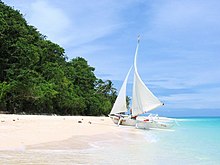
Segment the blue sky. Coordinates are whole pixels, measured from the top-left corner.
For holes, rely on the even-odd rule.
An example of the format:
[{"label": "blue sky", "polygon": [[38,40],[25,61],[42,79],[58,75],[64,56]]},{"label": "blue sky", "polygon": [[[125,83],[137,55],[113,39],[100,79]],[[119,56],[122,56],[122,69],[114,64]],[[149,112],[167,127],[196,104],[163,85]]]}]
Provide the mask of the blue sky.
[{"label": "blue sky", "polygon": [[96,0],[21,0],[17,1],[11,0],[2,0],[7,4],[21,11],[24,15],[29,24],[34,25],[42,34],[46,35],[49,39],[65,48],[67,56],[71,59],[78,56],[84,57],[88,61],[90,65],[96,68],[95,74],[100,78],[112,80],[116,87],[119,89],[126,74],[132,64],[136,45],[137,35],[141,34],[141,40],[137,64],[140,76],[151,90],[165,105],[154,112],[167,116],[220,116],[220,26],[220,1],[216,0],[159,0],[155,1],[151,0],[104,0],[100,1]]}]

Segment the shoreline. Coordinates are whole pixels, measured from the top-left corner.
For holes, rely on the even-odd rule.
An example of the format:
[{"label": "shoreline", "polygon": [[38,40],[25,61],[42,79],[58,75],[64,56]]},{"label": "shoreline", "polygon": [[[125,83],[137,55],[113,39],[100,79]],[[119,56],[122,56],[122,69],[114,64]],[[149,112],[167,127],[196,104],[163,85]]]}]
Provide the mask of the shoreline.
[{"label": "shoreline", "polygon": [[112,122],[110,118],[106,117],[82,116],[62,116],[28,115],[18,115],[0,114],[0,150],[12,150],[35,149],[82,149],[86,148],[91,147],[90,143],[102,140],[107,140],[112,138],[119,133],[120,133],[120,129]]}]

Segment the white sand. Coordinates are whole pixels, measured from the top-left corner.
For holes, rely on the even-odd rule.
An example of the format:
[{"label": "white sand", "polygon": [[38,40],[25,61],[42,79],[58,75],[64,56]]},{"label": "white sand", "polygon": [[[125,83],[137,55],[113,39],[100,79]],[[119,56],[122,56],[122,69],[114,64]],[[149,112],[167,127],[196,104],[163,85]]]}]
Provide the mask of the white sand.
[{"label": "white sand", "polygon": [[[0,115],[0,150],[6,150],[22,148],[53,148],[66,147],[70,146],[73,148],[82,148],[87,147],[90,141],[95,141],[104,138],[111,138],[108,136],[113,136],[117,134],[120,130],[108,117],[99,117],[77,116],[51,116],[29,115]],[[79,120],[83,123],[78,123]]]}]

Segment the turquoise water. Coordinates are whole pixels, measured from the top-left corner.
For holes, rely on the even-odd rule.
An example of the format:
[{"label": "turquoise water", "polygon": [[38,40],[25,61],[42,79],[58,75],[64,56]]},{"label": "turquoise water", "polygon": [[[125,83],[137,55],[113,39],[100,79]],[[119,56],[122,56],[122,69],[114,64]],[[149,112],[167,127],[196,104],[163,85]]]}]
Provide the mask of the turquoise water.
[{"label": "turquoise water", "polygon": [[[119,147],[113,146],[109,146],[102,150],[105,151],[105,159],[101,164],[110,159],[109,164],[114,160],[113,164],[118,164],[118,160],[120,162],[119,164],[127,163],[128,164],[133,164],[172,165],[183,165],[187,164],[194,165],[220,165],[220,118],[183,118],[178,120],[178,126],[175,127],[173,131],[164,131],[152,130],[148,131],[144,130],[138,130],[140,133],[132,137],[127,137],[126,143],[120,143]],[[111,151],[114,151],[115,155],[112,155]],[[109,148],[109,152],[104,149]],[[125,156],[125,158],[121,157]]]},{"label": "turquoise water", "polygon": [[220,164],[220,118],[180,118],[177,125],[172,131],[146,130],[141,130],[130,127],[121,126],[116,129],[121,129],[121,133],[116,135],[112,140],[106,140],[90,143],[91,148],[80,150],[27,150],[23,149],[15,151],[0,151],[0,164],[51,164],[99,164],[109,164],[124,165],[124,164],[155,165],[216,165]]},{"label": "turquoise water", "polygon": [[158,133],[160,132],[155,133],[159,139],[157,144],[155,144],[156,146],[160,145],[161,147],[160,154],[166,153],[164,157],[164,161],[168,156],[171,160],[164,164],[186,164],[184,163],[191,164],[209,164],[211,165],[216,164],[220,164],[220,118],[185,118],[178,122],[180,124],[175,129],[174,133]]}]

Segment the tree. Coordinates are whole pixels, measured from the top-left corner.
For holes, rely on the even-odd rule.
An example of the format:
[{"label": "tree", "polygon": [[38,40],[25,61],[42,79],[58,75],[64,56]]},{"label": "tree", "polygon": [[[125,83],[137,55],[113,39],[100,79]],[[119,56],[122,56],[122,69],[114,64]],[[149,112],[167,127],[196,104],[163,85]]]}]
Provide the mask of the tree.
[{"label": "tree", "polygon": [[45,35],[42,35],[35,27],[28,25],[22,14],[18,11],[6,5],[0,0],[0,110],[7,111],[14,113],[18,113],[22,112],[34,114],[39,113],[66,115],[108,115],[116,97],[116,90],[110,80],[103,81],[94,75],[95,68],[90,66],[84,58],[80,57],[75,58],[70,61],[67,61],[64,48],[46,39]]}]

